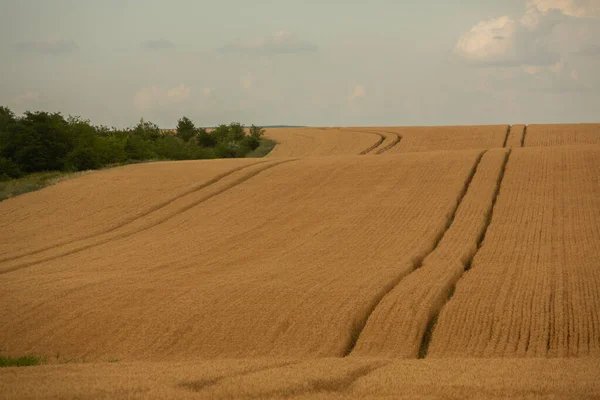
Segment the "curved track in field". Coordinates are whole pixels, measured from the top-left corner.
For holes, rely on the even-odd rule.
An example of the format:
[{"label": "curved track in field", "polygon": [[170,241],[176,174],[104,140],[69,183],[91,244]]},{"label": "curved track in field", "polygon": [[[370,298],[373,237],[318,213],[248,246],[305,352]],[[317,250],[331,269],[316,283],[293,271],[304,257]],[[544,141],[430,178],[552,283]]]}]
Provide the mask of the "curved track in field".
[{"label": "curved track in field", "polygon": [[0,370],[1,391],[9,398],[47,397],[226,398],[515,397],[600,398],[598,363],[600,359],[600,218],[600,167],[599,124],[551,125],[513,125],[438,127],[366,127],[269,129],[267,135],[279,143],[265,160],[213,160],[140,164],[96,172],[0,203],[0,356],[44,355],[52,365],[74,360],[89,363]]}]

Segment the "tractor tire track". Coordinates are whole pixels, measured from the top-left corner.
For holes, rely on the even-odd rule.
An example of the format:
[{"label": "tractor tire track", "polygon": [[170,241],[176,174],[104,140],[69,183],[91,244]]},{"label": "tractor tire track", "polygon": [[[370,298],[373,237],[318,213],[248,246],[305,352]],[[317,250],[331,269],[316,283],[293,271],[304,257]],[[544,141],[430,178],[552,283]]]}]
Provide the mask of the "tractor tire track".
[{"label": "tractor tire track", "polygon": [[[114,236],[67,251],[41,259],[23,263],[0,270],[0,275],[30,267],[46,262],[51,261],[83,251],[101,245],[117,240],[129,237],[142,232],[153,228],[167,221],[172,218],[185,212],[192,208],[197,206],[243,183],[262,172],[285,163],[295,161],[298,159],[289,159],[272,163],[263,168],[245,175],[219,190],[176,210],[176,211],[149,224],[133,231],[124,233]],[[250,166],[255,166],[262,163],[255,163]],[[50,250],[57,248],[53,247]],[[230,172],[227,176],[231,175]],[[244,168],[237,171],[238,172]]]},{"label": "tractor tire track", "polygon": [[[467,192],[471,182],[484,155],[488,151],[486,150],[478,154],[475,161],[459,195],[458,200],[445,226],[434,240],[431,249],[418,259],[414,260],[412,272],[416,271],[422,266],[423,262],[427,256],[435,251],[444,235],[449,229],[464,198]],[[351,355],[372,314],[382,301],[407,275],[402,275],[392,281],[375,297],[371,307],[363,319],[352,334],[351,339],[346,348],[344,357]]]},{"label": "tractor tire track", "polygon": [[505,138],[503,144],[502,148],[506,148],[508,139],[511,132],[512,126],[510,125],[508,125]]},{"label": "tractor tire track", "polygon": [[399,144],[402,138],[402,136],[397,133],[393,132],[385,131],[378,131],[380,132],[389,134],[395,136],[395,138],[392,143],[388,144],[389,145],[384,146],[376,151],[375,154],[382,154],[387,151],[391,149]]},{"label": "tractor tire track", "polygon": [[355,130],[357,131],[352,131],[355,132],[373,134],[379,136],[380,138],[377,142],[368,148],[357,154],[361,155],[364,155],[369,153],[377,148],[383,143],[386,138],[385,136],[379,133],[373,132],[363,131],[359,131]]},{"label": "tractor tire track", "polygon": [[20,254],[16,256],[11,256],[0,259],[0,264],[11,261],[13,261],[37,254],[66,245],[93,238],[105,234],[112,232],[135,222],[140,219],[145,217],[166,207],[178,200],[202,190],[239,171],[267,162],[266,160],[235,168],[224,173],[218,175],[208,181],[193,187],[181,194],[153,206],[144,212],[127,219],[116,225],[90,235],[71,240],[61,242],[35,250]]},{"label": "tractor tire track", "polygon": [[[491,224],[495,207],[500,191],[506,169],[512,150],[509,149],[504,159],[496,185],[495,191],[492,200],[491,208],[486,217],[486,221],[485,226],[477,241],[477,250],[469,258],[464,265],[464,271],[470,271],[472,262],[485,240],[488,229]],[[437,320],[444,307],[451,299],[454,293],[457,284],[461,277],[458,278],[452,285],[448,296],[445,302],[429,322],[419,350],[419,358],[425,358],[427,355],[430,343],[434,333]]]}]

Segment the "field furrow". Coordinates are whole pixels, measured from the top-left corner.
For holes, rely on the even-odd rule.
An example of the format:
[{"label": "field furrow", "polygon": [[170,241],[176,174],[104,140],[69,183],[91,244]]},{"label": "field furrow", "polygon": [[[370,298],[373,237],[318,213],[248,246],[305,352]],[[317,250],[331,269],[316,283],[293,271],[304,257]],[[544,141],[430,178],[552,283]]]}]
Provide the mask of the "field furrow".
[{"label": "field furrow", "polygon": [[558,124],[554,125],[532,124],[527,126],[527,133],[524,144],[525,147],[553,146],[576,145],[596,145],[600,144],[600,124]]},{"label": "field furrow", "polygon": [[523,147],[522,145],[523,141],[523,137],[526,126],[524,125],[512,125],[506,143],[504,147],[511,148]]},{"label": "field furrow", "polygon": [[163,359],[272,356],[291,357],[343,356],[378,300],[429,253],[447,227],[480,151],[410,154],[400,156],[307,158],[266,169],[252,178],[197,203],[150,228],[80,251],[3,275],[0,298],[0,342],[12,353],[34,352],[92,359]]},{"label": "field furrow", "polygon": [[388,150],[388,153],[422,152],[444,150],[488,149],[493,148],[502,148],[505,141],[508,127],[507,125],[494,125],[490,126],[457,126],[423,127],[393,127],[381,128],[396,133],[403,138],[398,145]]},{"label": "field furrow", "polygon": [[381,138],[378,141],[368,148],[360,152],[359,154],[363,155],[372,153],[381,146],[382,146],[387,138],[386,136],[382,134],[377,132],[361,131],[359,132],[378,136]]},{"label": "field furrow", "polygon": [[16,260],[22,257],[39,253],[52,248],[112,231],[133,222],[167,206],[181,198],[195,193],[230,174],[257,163],[257,160],[226,160],[163,162],[132,165],[90,173],[76,179],[65,181],[40,191],[29,193],[0,203],[0,270],[6,262]]},{"label": "field furrow", "polygon": [[380,134],[358,130],[338,128],[276,128],[267,130],[266,136],[277,142],[277,146],[266,156],[270,158],[321,156],[340,155],[351,155],[366,154],[380,145],[384,139]]},{"label": "field furrow", "polygon": [[566,146],[513,149],[492,219],[481,248],[473,260],[472,267],[458,283],[453,297],[442,310],[433,334],[428,357],[564,357],[600,355],[600,307],[600,277],[598,273],[600,262],[600,180],[600,148],[596,146]]},{"label": "field furrow", "polygon": [[381,140],[379,141],[369,148],[364,150],[361,154],[366,154],[375,155],[382,154],[398,144],[400,142],[401,138],[397,133],[378,129],[377,130],[364,128],[343,128],[344,131],[355,132],[380,136]]},{"label": "field furrow", "polygon": [[386,136],[386,141],[380,146],[375,150],[375,154],[382,154],[386,152],[392,148],[398,145],[402,137],[398,133],[387,131],[380,131],[380,130],[376,132],[378,132]]},{"label": "field furrow", "polygon": [[268,162],[259,162],[242,168],[238,168],[214,178],[194,190],[152,209],[138,217],[128,220],[120,225],[97,234],[88,236],[82,234],[82,239],[59,244],[54,246],[31,252],[25,256],[6,261],[0,265],[0,275],[77,253],[93,247],[107,243],[113,240],[126,238],[135,234],[154,227],[181,213],[186,211],[219,194],[253,177],[263,171],[283,163],[293,161],[293,159]]},{"label": "field furrow", "polygon": [[357,129],[353,131],[362,132],[370,134],[374,134],[378,135],[382,138],[381,142],[374,147],[363,153],[364,154],[381,154],[385,152],[399,143],[400,139],[399,135],[393,132],[390,132],[378,130],[361,130]]},{"label": "field furrow", "polygon": [[266,135],[279,143],[268,157],[296,157],[351,154],[368,154],[422,152],[446,150],[459,150],[501,148],[511,139],[507,136],[510,127],[506,125],[492,125],[488,126],[450,126],[428,127],[396,127],[332,128],[299,128],[269,129]]},{"label": "field furrow", "polygon": [[421,267],[402,280],[391,292],[386,295],[370,317],[352,355],[406,358],[415,358],[427,349],[422,347],[427,333],[464,270],[468,268],[488,225],[494,199],[497,193],[504,166],[508,156],[507,150],[496,149],[485,152],[479,163],[448,229],[444,234],[434,251],[424,259]]},{"label": "field furrow", "polygon": [[219,398],[224,399],[363,399],[383,398],[404,399],[448,399],[479,398],[492,399],[523,398],[595,399],[600,397],[600,383],[596,359],[468,359],[398,360],[362,358],[308,360],[301,362],[277,359],[198,360],[186,362],[121,362],[117,363],[52,365],[35,368],[0,369],[0,379],[5,397],[18,399],[43,398],[78,399],[84,398],[175,399]]}]

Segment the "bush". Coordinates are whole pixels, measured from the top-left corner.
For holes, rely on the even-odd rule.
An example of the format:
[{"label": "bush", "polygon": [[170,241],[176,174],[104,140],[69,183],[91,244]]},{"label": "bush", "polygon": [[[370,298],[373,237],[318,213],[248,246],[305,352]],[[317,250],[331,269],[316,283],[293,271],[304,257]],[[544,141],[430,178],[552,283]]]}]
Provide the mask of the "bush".
[{"label": "bush", "polygon": [[216,146],[217,142],[216,136],[214,134],[210,134],[205,130],[207,129],[199,129],[197,135],[196,139],[199,146],[204,147],[208,147],[213,148]]},{"label": "bush", "polygon": [[102,167],[103,163],[97,148],[86,146],[82,146],[77,148],[67,155],[65,162],[66,169],[72,171],[79,171],[95,169]]},{"label": "bush", "polygon": [[136,160],[141,161],[146,160],[153,159],[157,157],[152,148],[152,144],[147,140],[144,140],[142,136],[132,133],[127,138],[125,145],[125,152],[128,160]]},{"label": "bush", "polygon": [[204,128],[197,128],[189,118],[183,117],[178,120],[176,135],[163,134],[157,125],[142,119],[133,127],[124,130],[92,125],[89,120],[71,116],[65,119],[60,113],[34,112],[27,112],[21,117],[16,117],[7,107],[0,107],[0,179],[9,179],[32,173],[50,171],[77,171],[100,168],[108,165],[119,164],[129,161],[141,161],[155,159],[173,160],[242,157],[259,147],[264,130],[252,125],[247,135],[245,126],[234,121],[228,125],[222,124],[209,133]]},{"label": "bush", "polygon": [[186,117],[182,117],[182,118],[178,120],[178,123],[176,131],[176,135],[184,141],[187,142],[196,135],[197,130],[194,124],[190,119]]},{"label": "bush", "polygon": [[131,132],[132,134],[141,138],[144,140],[148,140],[153,141],[158,139],[162,137],[162,134],[159,127],[155,124],[151,122],[146,121],[142,118],[134,128]]},{"label": "bush", "polygon": [[0,157],[0,181],[9,179],[18,178],[22,176],[22,172],[17,164],[13,161],[4,157]]},{"label": "bush", "polygon": [[126,161],[128,157],[127,153],[125,149],[127,137],[121,137],[114,135],[108,136],[99,136],[96,141],[96,149],[102,165],[118,164]]}]

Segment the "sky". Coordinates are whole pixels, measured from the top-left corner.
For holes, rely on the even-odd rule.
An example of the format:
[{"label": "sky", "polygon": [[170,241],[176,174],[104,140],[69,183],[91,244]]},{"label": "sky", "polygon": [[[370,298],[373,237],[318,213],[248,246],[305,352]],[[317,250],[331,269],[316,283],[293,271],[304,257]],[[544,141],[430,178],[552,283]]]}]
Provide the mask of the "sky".
[{"label": "sky", "polygon": [[600,122],[600,0],[359,0],[0,0],[0,104],[20,114],[26,111],[56,111],[89,119],[95,124],[119,127],[133,126],[141,117],[167,129],[175,126],[179,117],[187,116],[202,127],[235,121],[257,125],[376,126]]}]

